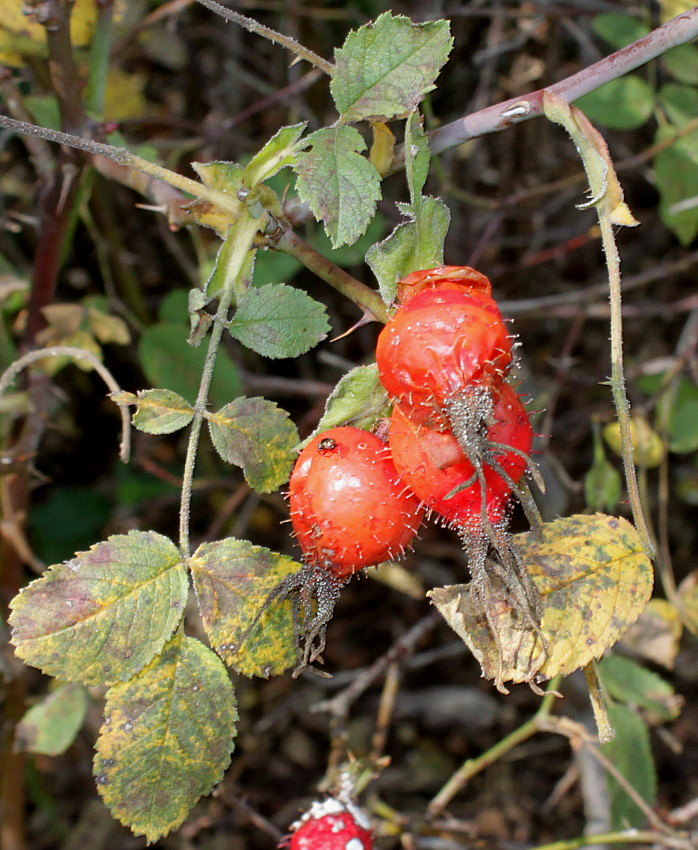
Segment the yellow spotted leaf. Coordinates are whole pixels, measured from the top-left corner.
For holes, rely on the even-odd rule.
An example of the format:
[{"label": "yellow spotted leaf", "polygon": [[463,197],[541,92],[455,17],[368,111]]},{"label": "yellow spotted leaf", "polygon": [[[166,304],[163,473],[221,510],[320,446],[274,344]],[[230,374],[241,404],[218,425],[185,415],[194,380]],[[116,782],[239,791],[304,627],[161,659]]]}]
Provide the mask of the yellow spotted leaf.
[{"label": "yellow spotted leaf", "polygon": [[43,576],[30,584],[13,599],[10,621],[17,655],[28,663],[61,680],[89,685],[113,684],[128,679],[139,671],[159,653],[181,620],[188,593],[187,575],[176,546],[167,538],[153,532],[132,531],[127,534],[112,536],[63,564],[50,567]]},{"label": "yellow spotted leaf", "polygon": [[107,693],[104,722],[97,741],[94,772],[99,793],[114,815],[135,833],[145,835],[148,842],[153,842],[181,824],[199,797],[210,792],[221,779],[229,762],[236,730],[237,711],[234,691],[224,666],[214,653],[196,639],[184,637],[179,630],[159,656],[131,680],[111,688]]},{"label": "yellow spotted leaf", "polygon": [[127,392],[116,392],[110,393],[110,398],[117,404],[121,406],[135,405],[136,411],[133,416],[133,426],[144,432],[154,434],[170,434],[187,426],[194,417],[194,409],[184,398],[174,391],[163,389],[150,389],[152,390],[139,391],[137,395]]},{"label": "yellow spotted leaf", "polygon": [[501,587],[493,580],[493,601],[490,610],[490,622],[497,634],[496,641],[482,612],[474,605],[468,585],[437,588],[428,595],[452,628],[462,637],[478,660],[485,677],[502,682],[544,681],[558,674],[567,675],[597,659],[636,621],[651,595],[653,579],[652,567],[634,527],[624,519],[596,513],[592,516],[576,515],[544,524],[540,537],[531,532],[514,536],[514,543],[541,597],[541,633],[531,630],[511,608]]},{"label": "yellow spotted leaf", "polygon": [[282,594],[275,597],[274,592],[285,579],[302,571],[302,565],[290,558],[242,540],[228,538],[220,541],[202,544],[189,561],[193,581],[205,630],[213,647],[228,665],[243,675],[267,677],[281,673],[296,663],[297,653],[291,601]]}]

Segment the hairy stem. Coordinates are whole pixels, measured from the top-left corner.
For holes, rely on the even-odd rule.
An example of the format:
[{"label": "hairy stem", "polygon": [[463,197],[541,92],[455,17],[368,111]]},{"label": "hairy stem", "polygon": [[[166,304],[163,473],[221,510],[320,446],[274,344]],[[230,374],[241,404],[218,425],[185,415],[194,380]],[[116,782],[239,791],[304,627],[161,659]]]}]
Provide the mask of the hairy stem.
[{"label": "hairy stem", "polygon": [[213,0],[196,0],[202,5],[215,12],[228,21],[235,23],[253,33],[261,36],[272,42],[280,45],[292,52],[300,59],[305,60],[331,76],[334,72],[334,66],[330,63],[293,39],[263,25],[252,19],[230,9]]},{"label": "hairy stem", "polygon": [[282,251],[299,260],[307,268],[327,283],[374,317],[378,322],[386,323],[389,317],[387,308],[379,293],[354,278],[321,254],[299,237],[289,228],[285,228],[279,237],[272,240],[274,249]]},{"label": "hairy stem", "polygon": [[183,476],[180,509],[180,548],[184,557],[190,557],[190,513],[194,471],[200,435],[205,413],[216,358],[222,335],[228,320],[228,312],[234,297],[236,283],[245,266],[246,259],[252,247],[256,235],[260,229],[260,219],[254,218],[245,211],[229,229],[225,246],[229,251],[229,258],[219,299],[219,305],[214,320],[196,402],[194,406],[194,416],[190,429]]}]

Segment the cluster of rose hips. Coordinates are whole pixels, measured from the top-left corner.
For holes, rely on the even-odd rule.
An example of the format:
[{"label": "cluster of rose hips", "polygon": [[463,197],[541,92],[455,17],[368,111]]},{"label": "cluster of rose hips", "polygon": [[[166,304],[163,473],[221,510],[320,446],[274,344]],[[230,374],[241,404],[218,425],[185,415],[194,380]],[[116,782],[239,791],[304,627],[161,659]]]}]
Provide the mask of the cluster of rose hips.
[{"label": "cluster of rose hips", "polygon": [[324,431],[307,444],[300,454],[291,477],[289,491],[291,519],[308,571],[301,589],[319,600],[313,633],[322,641],[304,660],[317,658],[338,589],[359,569],[399,557],[411,543],[427,511],[460,531],[463,537],[479,546],[488,537],[496,546],[506,522],[507,507],[528,464],[533,434],[528,416],[515,390],[505,380],[512,366],[512,340],[492,295],[489,279],[469,267],[445,267],[412,273],[398,284],[398,308],[377,337],[376,358],[380,379],[394,405],[386,443],[378,435],[349,426]]}]

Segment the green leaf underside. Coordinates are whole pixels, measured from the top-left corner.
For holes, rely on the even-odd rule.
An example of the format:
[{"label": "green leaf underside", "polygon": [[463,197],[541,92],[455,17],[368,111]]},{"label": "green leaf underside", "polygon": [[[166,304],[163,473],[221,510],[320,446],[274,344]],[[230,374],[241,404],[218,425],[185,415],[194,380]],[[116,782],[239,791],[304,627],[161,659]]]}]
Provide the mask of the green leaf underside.
[{"label": "green leaf underside", "polygon": [[[657,782],[648,729],[640,717],[628,707],[621,705],[613,705],[608,707],[609,718],[616,733],[614,740],[601,746],[601,750],[649,805],[653,806],[656,799],[656,788]],[[611,806],[611,828],[615,830],[644,827],[647,820],[645,813],[638,807],[612,776],[606,774]]]},{"label": "green leaf underside", "polygon": [[597,514],[592,516],[576,515],[543,524],[540,539],[532,532],[516,535],[514,541],[520,556],[541,596],[541,632],[547,644],[547,653],[536,633],[523,627],[495,585],[491,619],[498,633],[501,657],[484,617],[472,604],[468,585],[440,588],[428,594],[449,624],[462,637],[478,660],[486,678],[495,679],[501,671],[501,681],[544,681],[558,674],[567,675],[597,659],[637,620],[651,594],[653,579],[652,566],[632,525],[622,518]]},{"label": "green leaf underside", "polygon": [[369,430],[374,426],[379,418],[385,418],[389,415],[390,403],[386,392],[380,382],[377,364],[357,367],[342,377],[327,400],[325,411],[315,431],[304,441],[304,445],[321,432],[337,427],[348,425]]},{"label": "green leaf underside", "polygon": [[88,695],[83,686],[72,684],[62,686],[51,692],[43,699],[31,707],[25,714],[17,727],[17,742],[21,749],[34,753],[55,756],[64,752],[73,742],[84,720],[88,704]]},{"label": "green leaf underside", "polygon": [[[206,282],[202,294],[206,302],[218,296],[225,286],[227,268],[231,258],[237,249],[234,240],[224,238],[215,258],[213,269]],[[252,249],[247,255],[241,274],[242,279],[252,280],[254,270],[257,251]]]},{"label": "green leaf underside", "polygon": [[356,129],[346,126],[337,126],[316,131],[304,140],[304,144],[312,148],[296,155],[297,190],[301,199],[308,204],[316,219],[321,220],[334,248],[347,244],[353,244],[365,231],[375,212],[377,202],[381,196],[380,184],[381,178],[373,164],[359,153],[367,148],[364,140]]},{"label": "green leaf underside", "polygon": [[452,48],[449,23],[443,20],[416,24],[406,17],[386,12],[370,23],[349,34],[342,48],[335,50],[335,68],[330,87],[337,108],[344,122],[354,122],[366,119],[389,119],[411,112],[428,92],[434,89],[434,83]]},{"label": "green leaf underside", "polygon": [[381,295],[386,304],[392,304],[396,296],[398,281],[412,272],[421,269],[435,268],[443,265],[444,244],[450,222],[450,212],[444,203],[439,199],[431,197],[421,197],[417,205],[399,203],[398,207],[403,214],[408,217],[408,221],[398,225],[386,239],[373,245],[366,254],[366,260],[378,281]]},{"label": "green leaf underside", "polygon": [[431,154],[426,135],[423,128],[422,119],[419,112],[415,110],[406,121],[405,130],[405,169],[411,203],[417,204],[422,195],[430,167]]},{"label": "green leaf underside", "polygon": [[14,628],[13,639],[19,657],[46,673],[63,680],[87,685],[112,684],[128,679],[140,670],[158,654],[181,620],[186,602],[188,588],[187,575],[176,547],[168,538],[153,532],[130,531],[127,535],[114,535],[64,564],[50,567],[43,576],[30,584],[15,598],[10,622]]},{"label": "green leaf underside", "polygon": [[298,432],[287,412],[281,409],[274,403],[265,399],[240,397],[214,413],[206,414],[212,441],[217,451],[225,461],[241,467],[250,486],[259,492],[271,493],[287,481],[296,456],[294,450],[299,440]]},{"label": "green leaf underside", "polygon": [[114,815],[136,834],[144,834],[150,843],[182,824],[199,797],[210,792],[222,776],[229,763],[234,740],[237,715],[234,691],[225,667],[212,651],[193,638],[185,638],[178,632],[158,658],[131,680],[108,690],[104,721],[97,743],[94,772],[99,793]]},{"label": "green leaf underside", "polygon": [[229,331],[239,342],[263,356],[274,359],[296,357],[304,353],[326,337],[329,329],[325,308],[305,293],[286,284],[270,285],[251,289],[240,299],[234,318],[229,325]]},{"label": "green leaf underside", "polygon": [[111,394],[112,400],[119,404],[132,404],[137,407],[132,419],[132,423],[137,429],[150,434],[170,434],[187,426],[192,420],[194,413],[192,406],[181,396],[173,391],[165,389],[152,389],[139,392],[135,395],[124,392]]},{"label": "green leaf underside", "polygon": [[233,162],[220,161],[208,163],[193,162],[192,167],[207,188],[224,192],[235,196],[241,187],[244,170],[242,166]]},{"label": "green leaf underside", "polygon": [[[302,565],[290,558],[244,541],[228,538],[214,543],[206,543],[199,547],[190,560],[191,573],[205,630],[212,645],[228,665],[243,675],[267,677],[280,674],[297,662],[291,600],[270,600],[270,595],[282,580],[302,570]],[[247,634],[259,612],[268,605],[256,626]]]},{"label": "green leaf underside", "polygon": [[243,182],[246,187],[253,188],[259,183],[270,178],[283,168],[288,166],[292,166],[295,158],[295,146],[306,128],[307,122],[281,128],[250,161],[244,169]]}]

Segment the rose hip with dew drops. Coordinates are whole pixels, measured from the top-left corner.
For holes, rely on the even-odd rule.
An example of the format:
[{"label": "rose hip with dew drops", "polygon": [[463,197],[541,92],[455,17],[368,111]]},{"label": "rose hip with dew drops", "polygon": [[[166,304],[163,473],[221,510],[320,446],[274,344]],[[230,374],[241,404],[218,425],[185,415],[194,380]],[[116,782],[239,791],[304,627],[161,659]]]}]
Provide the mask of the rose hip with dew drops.
[{"label": "rose hip with dew drops", "polygon": [[372,433],[348,425],[326,431],[318,435],[301,451],[290,479],[289,498],[292,524],[306,564],[324,569],[339,582],[344,582],[357,570],[399,557],[410,544],[423,520],[424,510],[419,499],[408,490],[397,474],[387,445]]},{"label": "rose hip with dew drops", "polygon": [[280,846],[287,846],[292,850],[373,850],[373,841],[367,817],[360,808],[351,802],[331,797],[325,800],[315,802],[305,814],[292,827],[291,841],[285,842]]}]

